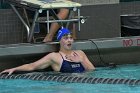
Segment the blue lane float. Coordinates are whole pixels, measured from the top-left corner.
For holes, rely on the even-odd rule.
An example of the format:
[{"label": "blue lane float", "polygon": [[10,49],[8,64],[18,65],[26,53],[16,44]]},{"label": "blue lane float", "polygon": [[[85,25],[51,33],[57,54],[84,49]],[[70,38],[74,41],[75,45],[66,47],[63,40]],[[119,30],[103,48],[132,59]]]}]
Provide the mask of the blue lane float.
[{"label": "blue lane float", "polygon": [[61,73],[57,74],[51,73],[52,74],[45,72],[39,72],[37,73],[18,74],[11,74],[13,75],[2,74],[0,75],[0,79],[27,79],[31,80],[46,81],[52,81],[59,82],[74,83],[81,83],[96,84],[120,84],[135,85],[140,85],[140,80],[138,79],[134,79],[118,78],[102,78],[82,76],[69,74],[64,73],[66,74]]}]

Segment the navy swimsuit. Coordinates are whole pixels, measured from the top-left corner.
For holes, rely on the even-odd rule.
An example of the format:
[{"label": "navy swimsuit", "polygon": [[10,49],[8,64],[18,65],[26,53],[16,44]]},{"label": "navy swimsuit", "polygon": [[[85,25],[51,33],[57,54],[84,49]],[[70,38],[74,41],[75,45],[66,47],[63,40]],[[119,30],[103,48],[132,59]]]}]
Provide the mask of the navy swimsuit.
[{"label": "navy swimsuit", "polygon": [[60,70],[60,72],[67,73],[79,73],[85,71],[85,70],[83,66],[80,62],[73,62],[65,60],[64,59],[62,55],[60,54],[63,60]]}]

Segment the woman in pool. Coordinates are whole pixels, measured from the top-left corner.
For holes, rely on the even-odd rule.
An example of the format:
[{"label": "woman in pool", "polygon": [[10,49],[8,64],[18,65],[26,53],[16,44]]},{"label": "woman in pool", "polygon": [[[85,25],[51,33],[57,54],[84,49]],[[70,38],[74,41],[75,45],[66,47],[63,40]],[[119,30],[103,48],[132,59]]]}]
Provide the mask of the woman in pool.
[{"label": "woman in pool", "polygon": [[54,52],[50,53],[39,60],[32,63],[27,64],[13,68],[9,69],[7,69],[1,72],[2,73],[8,73],[9,75],[16,71],[31,71],[39,69],[43,69],[48,67],[51,66],[54,71],[57,71],[67,73],[77,73],[86,71],[90,70],[94,70],[95,68],[91,62],[89,60],[83,51],[79,50],[72,50],[71,47],[72,49],[72,44],[74,40],[73,39],[71,33],[68,29],[64,28],[63,28],[58,31],[57,39],[60,43],[60,48],[59,52]]}]

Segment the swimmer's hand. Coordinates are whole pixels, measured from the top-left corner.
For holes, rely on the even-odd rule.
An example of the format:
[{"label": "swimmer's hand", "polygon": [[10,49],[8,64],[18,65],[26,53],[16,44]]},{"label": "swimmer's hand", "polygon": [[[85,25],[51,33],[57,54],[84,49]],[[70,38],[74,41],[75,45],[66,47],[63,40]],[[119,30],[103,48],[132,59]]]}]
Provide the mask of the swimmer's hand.
[{"label": "swimmer's hand", "polygon": [[73,56],[69,55],[64,56],[67,57],[65,58],[71,61],[78,62],[82,62],[82,59],[79,55],[75,54]]},{"label": "swimmer's hand", "polygon": [[9,74],[7,75],[11,75],[14,71],[15,73],[15,69],[14,68],[12,69],[7,69],[1,72],[0,74],[7,73]]}]

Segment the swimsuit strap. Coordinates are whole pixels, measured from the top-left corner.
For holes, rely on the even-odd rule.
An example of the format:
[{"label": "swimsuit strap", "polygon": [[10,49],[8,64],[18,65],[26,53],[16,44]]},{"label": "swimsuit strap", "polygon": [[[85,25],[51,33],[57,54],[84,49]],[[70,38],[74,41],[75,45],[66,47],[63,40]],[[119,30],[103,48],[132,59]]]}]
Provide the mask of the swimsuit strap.
[{"label": "swimsuit strap", "polygon": [[61,53],[59,51],[59,53],[61,56],[63,60],[64,60],[64,59]]}]

